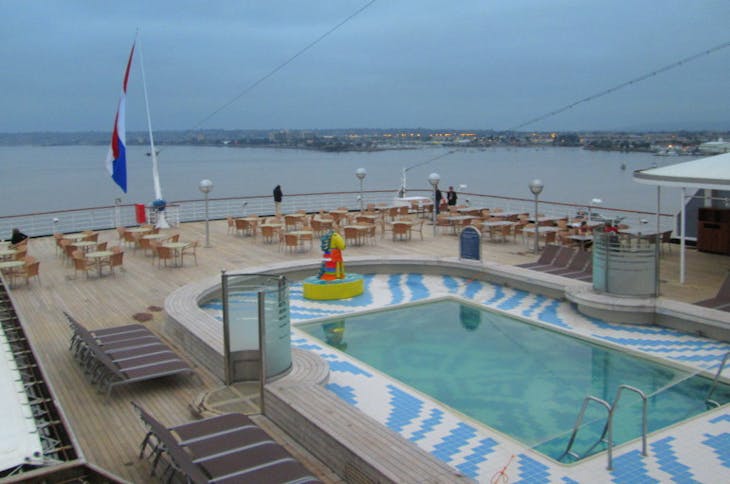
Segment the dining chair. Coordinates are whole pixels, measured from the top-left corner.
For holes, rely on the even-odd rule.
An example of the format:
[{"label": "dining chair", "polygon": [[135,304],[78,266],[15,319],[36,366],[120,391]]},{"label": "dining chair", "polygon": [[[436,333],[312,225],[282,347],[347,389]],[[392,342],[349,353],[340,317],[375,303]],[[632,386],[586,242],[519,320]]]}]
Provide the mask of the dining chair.
[{"label": "dining chair", "polygon": [[89,275],[89,271],[93,271],[97,269],[97,263],[85,258],[82,251],[75,250],[72,255],[72,259],[74,267],[74,278],[78,277],[77,276],[78,272],[85,272],[88,280]]},{"label": "dining chair", "polygon": [[284,233],[284,245],[291,253],[295,250],[299,250],[299,238],[296,234]]},{"label": "dining chair", "polygon": [[29,285],[31,278],[36,277],[40,285],[39,268],[40,262],[36,260],[28,261],[27,259],[25,265],[20,268],[16,275],[18,277],[25,279],[26,285]]},{"label": "dining chair", "polygon": [[192,255],[194,259],[196,266],[197,264],[197,247],[199,246],[199,242],[200,241],[196,240],[191,242],[183,248],[180,254],[180,261],[182,266],[184,257]]},{"label": "dining chair", "polygon": [[160,245],[157,247],[158,267],[159,269],[164,261],[165,268],[167,266],[167,261],[174,261],[174,253],[173,249]]},{"label": "dining chair", "polygon": [[396,221],[392,223],[393,240],[409,240],[411,236],[410,229],[411,231],[411,226],[409,223],[401,222]]}]

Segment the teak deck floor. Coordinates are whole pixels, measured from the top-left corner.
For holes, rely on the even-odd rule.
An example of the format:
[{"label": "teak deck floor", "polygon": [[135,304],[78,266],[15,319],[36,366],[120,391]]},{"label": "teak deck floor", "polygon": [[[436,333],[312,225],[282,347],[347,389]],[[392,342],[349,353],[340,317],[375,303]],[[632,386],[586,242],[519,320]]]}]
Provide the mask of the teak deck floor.
[{"label": "teak deck floor", "polygon": [[[320,260],[319,242],[316,238],[311,251],[292,254],[274,244],[264,244],[262,239],[228,234],[225,221],[215,221],[210,224],[211,248],[205,248],[205,223],[188,223],[168,231],[181,234],[181,241],[200,240],[197,266],[190,257],[181,268],[160,268],[139,250],[125,249],[124,270],[98,279],[81,273],[75,279],[73,268],[55,253],[55,241],[50,237],[30,240],[29,254],[40,260],[40,284],[34,279],[27,288],[21,281],[11,292],[16,308],[51,386],[66,416],[86,460],[132,482],[150,482],[150,465],[136,456],[145,431],[129,402],[136,400],[167,426],[193,419],[190,405],[202,394],[221,387],[222,383],[203,368],[188,360],[195,367],[200,378],[178,377],[117,388],[108,403],[88,381],[68,350],[70,331],[62,312],[67,311],[90,329],[129,324],[136,313],[147,313],[153,316],[146,325],[160,335],[165,316],[162,310],[165,298],[171,291],[192,281],[219,274],[220,270],[244,270],[249,267],[288,260]],[[687,281],[683,286],[678,283],[679,248],[674,246],[671,253],[661,258],[662,296],[687,302],[712,297],[727,273],[730,258],[687,250]],[[445,233],[433,238],[431,226],[425,225],[423,241],[417,234],[409,241],[396,241],[378,236],[377,244],[346,248],[345,257],[398,255],[458,258],[458,242],[455,236]],[[533,261],[536,257],[519,241],[515,243],[483,242],[484,260],[513,264]],[[325,482],[339,482],[337,477],[264,418],[260,417],[258,421]],[[116,231],[103,231],[99,240],[118,244]],[[185,358],[180,348],[174,348]]]}]

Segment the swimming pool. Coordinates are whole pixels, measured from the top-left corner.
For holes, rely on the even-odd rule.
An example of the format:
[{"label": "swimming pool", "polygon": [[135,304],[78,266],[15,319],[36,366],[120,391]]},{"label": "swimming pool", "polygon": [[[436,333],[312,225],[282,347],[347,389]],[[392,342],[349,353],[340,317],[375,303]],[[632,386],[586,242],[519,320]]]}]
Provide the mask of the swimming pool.
[{"label": "swimming pool", "polygon": [[[486,310],[451,299],[344,317],[317,323],[301,324],[297,328],[468,416],[514,438],[554,460],[563,457],[567,442],[584,398],[591,395],[613,403],[618,386],[624,384],[639,388],[649,397],[649,432],[663,428],[704,412],[707,408],[705,399],[711,384],[710,380],[679,368],[665,365],[618,350],[550,330],[501,313]],[[641,408],[639,396],[624,392],[615,417],[614,442],[618,445],[641,435]],[[589,406],[573,450],[582,457],[604,450],[603,444],[593,447],[605,425],[606,410],[598,406]],[[720,384],[712,398],[721,404],[730,402],[730,387]]]}]

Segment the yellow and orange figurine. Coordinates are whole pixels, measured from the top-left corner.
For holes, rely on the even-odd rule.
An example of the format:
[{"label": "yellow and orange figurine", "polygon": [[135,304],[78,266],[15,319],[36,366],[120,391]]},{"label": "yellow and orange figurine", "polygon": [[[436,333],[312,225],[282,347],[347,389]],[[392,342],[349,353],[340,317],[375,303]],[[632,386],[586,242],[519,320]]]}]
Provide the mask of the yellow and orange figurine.
[{"label": "yellow and orange figurine", "polygon": [[303,283],[303,296],[308,299],[319,300],[326,300],[347,299],[362,294],[364,290],[364,279],[362,275],[345,273],[342,251],[347,247],[342,236],[331,230],[321,237],[321,248],[323,252],[322,264],[318,275],[306,278]]}]

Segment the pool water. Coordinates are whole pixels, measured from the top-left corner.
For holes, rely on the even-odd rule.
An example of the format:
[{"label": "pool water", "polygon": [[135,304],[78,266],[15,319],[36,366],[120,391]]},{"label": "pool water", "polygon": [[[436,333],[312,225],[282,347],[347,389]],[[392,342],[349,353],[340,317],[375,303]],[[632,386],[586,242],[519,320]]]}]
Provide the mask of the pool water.
[{"label": "pool water", "polygon": [[[648,427],[650,433],[707,411],[706,397],[712,384],[710,379],[623,352],[549,330],[503,314],[485,310],[453,300],[444,300],[297,326],[305,332],[474,419],[516,439],[549,457],[567,462],[574,460],[563,455],[584,398],[591,395],[612,403],[619,385],[625,384],[641,389],[648,397]],[[619,444],[641,436],[641,399],[632,392],[623,392],[614,420],[614,443]],[[596,445],[606,422],[606,409],[590,404],[572,450],[581,457],[605,450],[605,445]],[[722,405],[730,401],[730,386],[720,383],[711,398]]]}]

